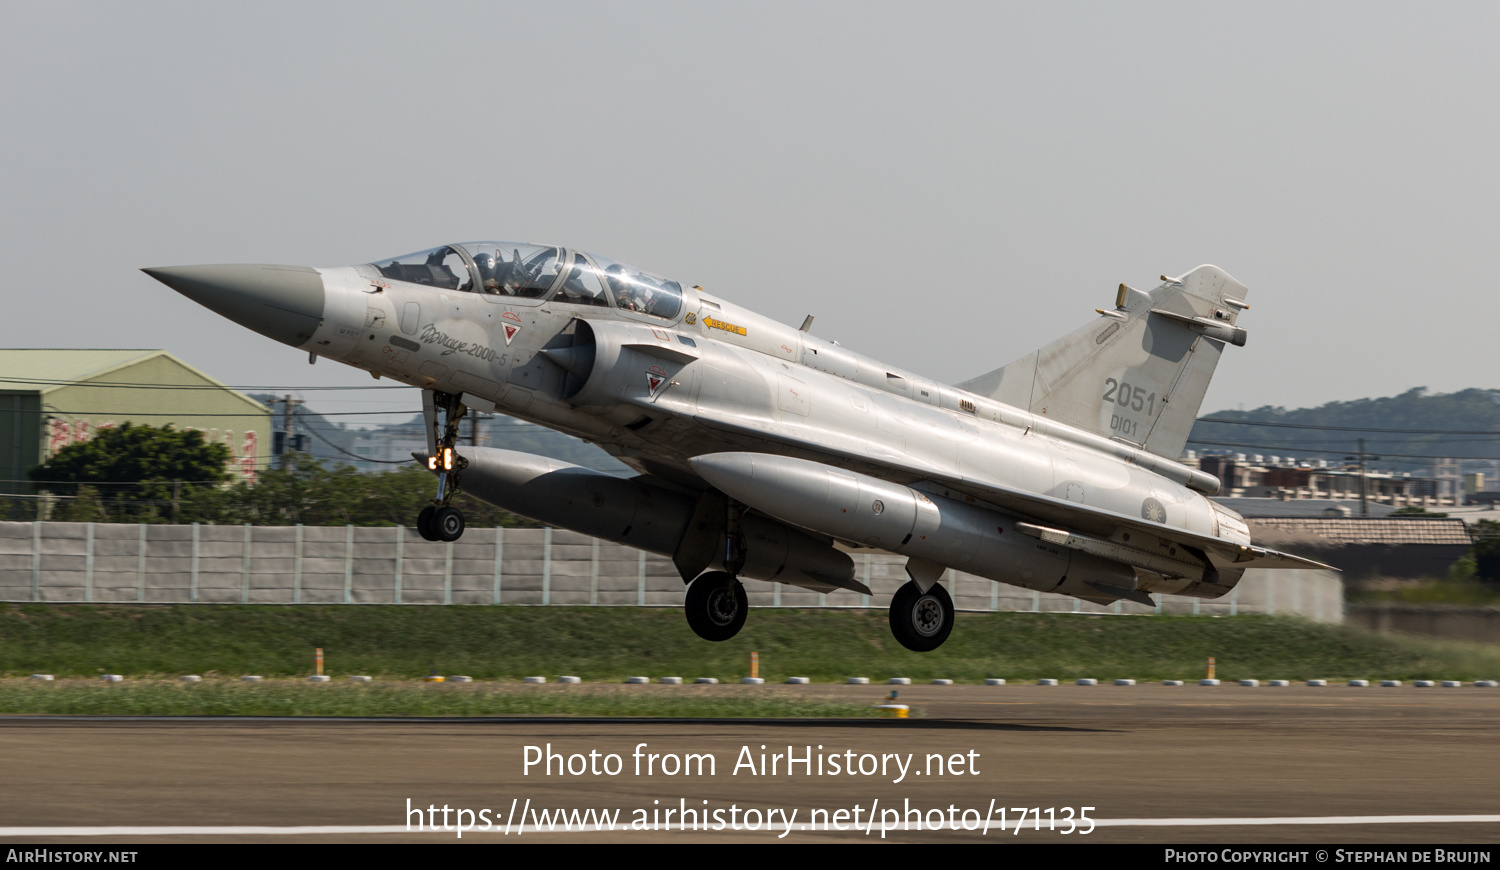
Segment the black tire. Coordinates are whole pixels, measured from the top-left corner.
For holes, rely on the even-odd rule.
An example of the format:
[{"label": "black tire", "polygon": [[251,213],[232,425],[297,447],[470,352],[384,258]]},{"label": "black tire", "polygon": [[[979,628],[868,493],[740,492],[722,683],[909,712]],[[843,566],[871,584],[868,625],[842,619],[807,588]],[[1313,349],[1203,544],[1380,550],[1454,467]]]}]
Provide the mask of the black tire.
[{"label": "black tire", "polygon": [[419,513],[416,522],[416,528],[423,539],[429,541],[439,541],[432,521],[436,508],[430,505],[423,508]]},{"label": "black tire", "polygon": [[743,585],[733,576],[725,572],[710,572],[699,576],[688,587],[685,598],[685,611],[689,625],[698,636],[706,640],[715,642],[727,640],[735,636],[745,623],[748,610],[748,600]]},{"label": "black tire", "polygon": [[914,581],[909,581],[900,588],[892,598],[889,617],[892,634],[901,645],[912,651],[925,652],[936,649],[946,640],[952,630],[955,612],[951,597],[941,585],[934,583],[926,593],[922,593]]},{"label": "black tire", "polygon": [[461,537],[465,529],[465,521],[462,513],[459,509],[451,507],[444,507],[436,510],[431,519],[431,527],[438,540],[446,542],[456,541]]}]

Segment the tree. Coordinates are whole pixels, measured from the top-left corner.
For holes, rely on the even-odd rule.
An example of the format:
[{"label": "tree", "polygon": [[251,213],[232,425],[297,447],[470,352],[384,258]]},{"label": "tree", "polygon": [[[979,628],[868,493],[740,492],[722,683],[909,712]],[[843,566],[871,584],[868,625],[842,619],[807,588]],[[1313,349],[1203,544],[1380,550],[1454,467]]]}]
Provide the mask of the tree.
[{"label": "tree", "polygon": [[75,495],[67,502],[58,506],[52,512],[50,517],[53,521],[66,522],[107,522],[109,518],[107,509],[99,492],[95,487],[84,484],[78,486]]},{"label": "tree", "polygon": [[1390,512],[1389,516],[1394,517],[1421,518],[1445,518],[1449,516],[1447,513],[1429,511],[1422,507],[1418,506],[1406,506]]},{"label": "tree", "polygon": [[92,439],[62,448],[44,464],[29,470],[28,475],[45,489],[64,495],[78,495],[83,483],[97,489],[110,519],[118,521],[154,521],[171,520],[174,505],[180,503],[184,489],[217,488],[231,477],[225,466],[231,456],[227,445],[208,443],[199,431],[126,423],[118,427],[98,430]]},{"label": "tree", "polygon": [[[253,485],[242,480],[231,487],[198,489],[181,500],[180,520],[219,524],[288,525],[335,525],[378,526],[412,525],[420,508],[430,503],[436,489],[436,478],[414,463],[391,471],[364,474],[348,467],[330,468],[308,454],[294,453],[288,468],[262,471]],[[453,502],[464,511],[469,528],[537,526],[533,521],[519,517],[460,493]]]},{"label": "tree", "polygon": [[1481,580],[1491,584],[1500,584],[1500,522],[1489,520],[1478,520],[1470,532],[1475,542],[1471,551],[1475,566],[1475,572]]},{"label": "tree", "polygon": [[[30,471],[31,478],[56,493],[73,497],[53,514],[56,519],[73,521],[196,522],[209,524],[394,526],[414,524],[419,509],[430,502],[436,490],[436,477],[415,463],[383,473],[360,473],[348,467],[329,468],[311,455],[294,453],[288,468],[262,470],[253,484],[243,479],[227,487],[228,447],[205,442],[199,432],[126,424],[117,429],[100,431],[91,441],[63,448],[47,463]],[[460,493],[453,502],[464,511],[469,528],[539,526],[534,521],[519,517]]]}]

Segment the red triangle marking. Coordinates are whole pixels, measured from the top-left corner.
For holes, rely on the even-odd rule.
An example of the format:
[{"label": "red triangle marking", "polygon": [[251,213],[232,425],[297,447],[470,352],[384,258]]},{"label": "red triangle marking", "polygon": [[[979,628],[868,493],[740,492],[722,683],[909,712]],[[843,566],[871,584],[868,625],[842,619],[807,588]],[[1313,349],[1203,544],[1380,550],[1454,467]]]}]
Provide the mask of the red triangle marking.
[{"label": "red triangle marking", "polygon": [[507,323],[504,325],[505,337],[507,346],[510,344],[515,335],[519,332],[521,327]]},{"label": "red triangle marking", "polygon": [[654,393],[664,381],[663,377],[648,373],[647,378],[648,378],[649,392]]}]

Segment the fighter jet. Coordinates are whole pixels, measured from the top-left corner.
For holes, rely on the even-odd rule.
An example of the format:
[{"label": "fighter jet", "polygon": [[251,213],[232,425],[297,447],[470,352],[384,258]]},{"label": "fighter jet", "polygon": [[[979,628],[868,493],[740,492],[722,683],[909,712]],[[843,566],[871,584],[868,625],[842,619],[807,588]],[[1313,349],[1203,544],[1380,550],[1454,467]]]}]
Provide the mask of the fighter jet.
[{"label": "fighter jet", "polygon": [[[954,627],[954,603],[939,581],[949,568],[1009,584],[1101,603],[1123,600],[1151,604],[1154,593],[1213,598],[1229,593],[1248,568],[1320,568],[1322,564],[1254,545],[1242,517],[1211,500],[1221,481],[1178,460],[1218,359],[1227,346],[1244,346],[1245,287],[1216,266],[1202,265],[1147,292],[1120,284],[1113,308],[1099,309],[1089,323],[1001,368],[955,385],[942,384],[813,336],[810,315],[799,329],[753,313],[725,297],[574,248],[504,242],[452,244],[356,266],[212,265],[144,269],[147,274],[212,310],[281,343],[421,389],[429,445],[421,461],[436,475],[436,497],[414,517],[427,540],[456,541],[465,521],[450,499],[459,491],[535,520],[671,557],[684,582],[686,619],[699,637],[720,642],[740,631],[748,611],[743,579],[870,593],[857,578],[849,549],[872,548],[907,556],[905,583],[889,604],[891,632],[908,650],[929,651],[941,645]],[[531,421],[596,443],[639,473],[628,480],[523,452],[458,445],[458,422],[470,408]]]}]

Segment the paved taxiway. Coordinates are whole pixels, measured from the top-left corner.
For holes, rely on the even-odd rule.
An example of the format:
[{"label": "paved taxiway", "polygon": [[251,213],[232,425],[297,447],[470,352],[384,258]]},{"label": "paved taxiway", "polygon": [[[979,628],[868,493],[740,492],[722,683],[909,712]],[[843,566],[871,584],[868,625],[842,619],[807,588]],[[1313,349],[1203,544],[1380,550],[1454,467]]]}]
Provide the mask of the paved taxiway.
[{"label": "paved taxiway", "polygon": [[[627,824],[635,809],[693,808],[799,810],[787,841],[879,841],[880,831],[800,831],[813,810],[888,808],[958,811],[1041,807],[1043,830],[1012,834],[1014,810],[1002,835],[995,815],[988,832],[957,830],[888,833],[894,840],[1215,843],[1497,842],[1498,823],[1217,826],[1097,828],[1088,835],[1047,831],[1047,808],[1088,807],[1092,819],[1467,815],[1500,813],[1500,689],[1441,688],[1069,686],[910,686],[897,689],[921,719],[852,722],[480,721],[109,720],[0,718],[0,749],[7,787],[0,794],[0,827],[403,825],[407,807],[487,808],[503,819],[528,798],[533,808],[618,808]],[[889,775],[831,775],[731,773],[745,746],[755,755],[774,752],[878,756],[914,754],[915,769],[899,784]],[[462,842],[569,841],[774,841],[774,831],[467,834]],[[620,775],[523,775],[524,746],[550,743],[554,752],[621,756]],[[155,835],[134,840],[453,841],[456,835],[363,832],[327,835]],[[631,755],[641,742],[647,752],[714,755],[715,776],[634,775]],[[878,702],[890,689],[884,686],[641,687],[641,691],[785,692]],[[917,774],[929,753],[966,757],[963,773]],[[584,687],[544,686],[517,690],[578,691]],[[130,842],[126,837],[59,842]]]}]

